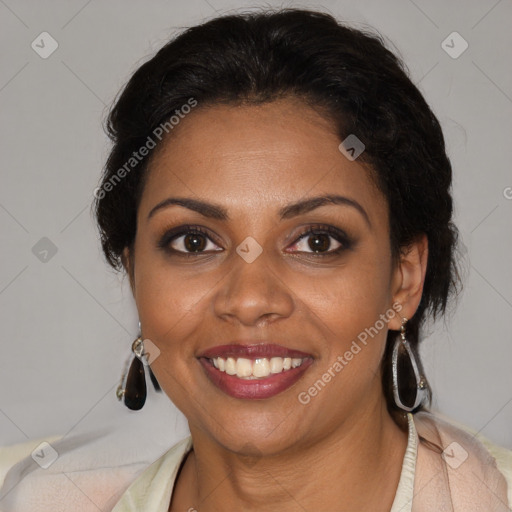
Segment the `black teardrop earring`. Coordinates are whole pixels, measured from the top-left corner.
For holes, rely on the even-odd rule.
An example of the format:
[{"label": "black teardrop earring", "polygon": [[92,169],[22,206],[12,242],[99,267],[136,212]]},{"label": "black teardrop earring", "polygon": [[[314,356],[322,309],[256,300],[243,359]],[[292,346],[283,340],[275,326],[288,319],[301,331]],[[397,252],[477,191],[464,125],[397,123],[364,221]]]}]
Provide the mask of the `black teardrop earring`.
[{"label": "black teardrop earring", "polygon": [[140,410],[145,404],[147,393],[144,365],[140,358],[143,353],[143,341],[141,337],[139,337],[132,343],[132,351],[135,355],[130,367],[127,378],[124,396],[124,402],[127,407],[132,410]]},{"label": "black teardrop earring", "polygon": [[[142,358],[145,357],[144,345],[141,333],[132,343],[132,350],[134,357],[128,371],[126,379],[126,384],[123,386],[126,374],[126,370],[121,378],[121,382],[116,391],[116,396],[120,401],[124,398],[124,403],[130,410],[140,410],[145,404],[147,393],[144,364]],[[162,391],[150,367],[149,368],[150,377],[156,391]]]}]

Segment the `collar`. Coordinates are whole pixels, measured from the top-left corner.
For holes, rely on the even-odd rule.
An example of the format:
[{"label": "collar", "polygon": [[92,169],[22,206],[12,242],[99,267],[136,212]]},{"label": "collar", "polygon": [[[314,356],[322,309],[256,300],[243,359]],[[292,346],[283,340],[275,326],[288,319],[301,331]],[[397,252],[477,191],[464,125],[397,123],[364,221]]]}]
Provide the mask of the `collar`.
[{"label": "collar", "polygon": [[[190,436],[176,444],[140,474],[138,478],[129,486],[111,512],[167,512],[179,467],[181,463],[192,447],[192,440]],[[390,512],[411,512],[413,495],[418,443],[418,437],[412,413],[408,413],[408,441],[403,461],[401,474],[392,507]]]},{"label": "collar", "polygon": [[394,500],[390,512],[411,512],[414,493],[414,485],[418,447],[418,436],[414,421],[413,413],[407,413],[408,423],[408,441],[402,464],[402,470]]}]

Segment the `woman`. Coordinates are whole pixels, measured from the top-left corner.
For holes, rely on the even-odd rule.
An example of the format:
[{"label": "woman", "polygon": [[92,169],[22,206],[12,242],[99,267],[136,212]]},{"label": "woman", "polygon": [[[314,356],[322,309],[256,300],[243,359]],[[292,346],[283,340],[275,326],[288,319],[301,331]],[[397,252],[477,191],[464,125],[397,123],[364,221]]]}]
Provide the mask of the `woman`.
[{"label": "woman", "polygon": [[[128,274],[139,314],[141,333],[132,346],[135,356],[117,394],[130,409],[141,409],[146,399],[145,366],[157,389],[162,389],[187,418],[191,435],[135,476],[115,481],[120,495],[108,502],[114,487],[88,488],[81,510],[89,510],[91,500],[103,510],[123,511],[304,510],[335,511],[510,510],[511,453],[439,419],[427,410],[431,393],[417,353],[424,320],[442,314],[459,283],[454,251],[458,232],[452,223],[451,168],[438,121],[398,60],[377,37],[342,25],[327,14],[291,9],[218,18],[190,29],[168,43],[133,75],[111,112],[107,129],[114,143],[95,200],[103,250],[110,264]],[[13,487],[11,477],[6,511],[23,501],[23,485]]]}]

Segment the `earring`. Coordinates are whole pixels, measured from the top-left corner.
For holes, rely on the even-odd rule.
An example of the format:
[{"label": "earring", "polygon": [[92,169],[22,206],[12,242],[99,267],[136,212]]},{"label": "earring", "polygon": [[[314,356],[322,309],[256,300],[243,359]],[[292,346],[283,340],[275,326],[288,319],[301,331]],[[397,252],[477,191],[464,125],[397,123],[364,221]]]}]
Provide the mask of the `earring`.
[{"label": "earring", "polygon": [[[121,378],[121,382],[116,391],[116,396],[120,402],[124,396],[124,403],[130,410],[140,410],[144,405],[146,400],[147,392],[143,359],[146,355],[144,351],[144,344],[141,333],[132,343],[132,351],[135,355],[129,368],[127,378],[125,370]],[[150,367],[149,369],[150,377],[156,391],[162,391]],[[140,321],[139,323],[139,331],[140,329]],[[126,383],[124,383],[126,376]]]},{"label": "earring", "polygon": [[[406,338],[406,328],[407,318],[403,318],[400,330],[400,337],[395,340],[392,356],[393,393],[395,402],[398,407],[406,411],[410,412],[417,408],[426,398],[429,390],[426,378],[420,373],[416,358]],[[408,356],[415,376],[416,384],[416,394],[414,404],[410,406],[405,405],[402,401],[399,394],[398,375],[398,364],[399,350]]]}]

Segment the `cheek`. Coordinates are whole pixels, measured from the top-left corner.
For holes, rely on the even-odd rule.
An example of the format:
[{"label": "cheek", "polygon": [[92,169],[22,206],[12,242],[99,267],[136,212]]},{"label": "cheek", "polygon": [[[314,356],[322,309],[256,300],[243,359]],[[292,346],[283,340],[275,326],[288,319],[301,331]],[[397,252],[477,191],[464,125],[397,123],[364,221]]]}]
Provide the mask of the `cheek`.
[{"label": "cheek", "polygon": [[[385,347],[387,332],[387,320],[397,314],[391,307],[390,276],[390,261],[379,261],[378,250],[359,251],[343,268],[337,269],[327,277],[311,279],[296,279],[301,291],[296,293],[304,300],[304,312],[309,311],[308,318],[316,324],[316,331],[322,334],[319,364],[319,374],[331,369],[335,361],[342,362],[344,377],[352,388],[363,380],[372,379],[379,368]],[[337,365],[338,373],[341,368]]]},{"label": "cheek", "polygon": [[329,273],[314,277],[295,276],[295,287],[297,294],[307,303],[309,308],[330,327],[333,333],[340,335],[344,338],[356,336],[360,330],[373,325],[380,315],[389,307],[391,294],[389,265],[388,261],[378,261],[377,250],[367,251],[361,251],[350,256],[345,264]]},{"label": "cheek", "polygon": [[[387,311],[384,300],[379,300],[377,294],[368,289],[361,293],[359,286],[353,287],[351,282],[344,287],[340,293],[323,302],[325,307],[315,307],[315,331],[320,334],[319,356],[314,372],[310,374],[297,391],[297,397],[300,403],[311,407],[318,418],[322,418],[325,423],[337,424],[340,418],[357,410],[361,403],[377,400],[381,392],[381,382],[380,367],[385,348],[387,333],[387,323],[379,317]],[[336,284],[331,282],[326,289]]]},{"label": "cheek", "polygon": [[193,340],[197,335],[196,331],[201,324],[200,318],[205,318],[208,298],[205,294],[207,286],[205,280],[185,278],[180,270],[162,262],[160,256],[138,254],[138,265],[136,275],[136,291],[135,298],[144,338],[150,339],[161,352],[150,366],[163,390],[177,407],[189,418],[193,418],[196,412],[193,406],[195,402],[191,397],[195,396],[193,381],[194,372],[198,370],[194,354],[194,345],[187,340]]},{"label": "cheek", "polygon": [[181,340],[185,333],[180,333],[190,323],[189,318],[197,309],[201,308],[204,302],[204,287],[195,285],[194,279],[185,279],[183,273],[178,267],[170,265],[162,256],[150,248],[147,241],[141,240],[136,250],[135,281],[135,299],[144,336],[151,339],[161,350],[169,345],[173,339]]}]

